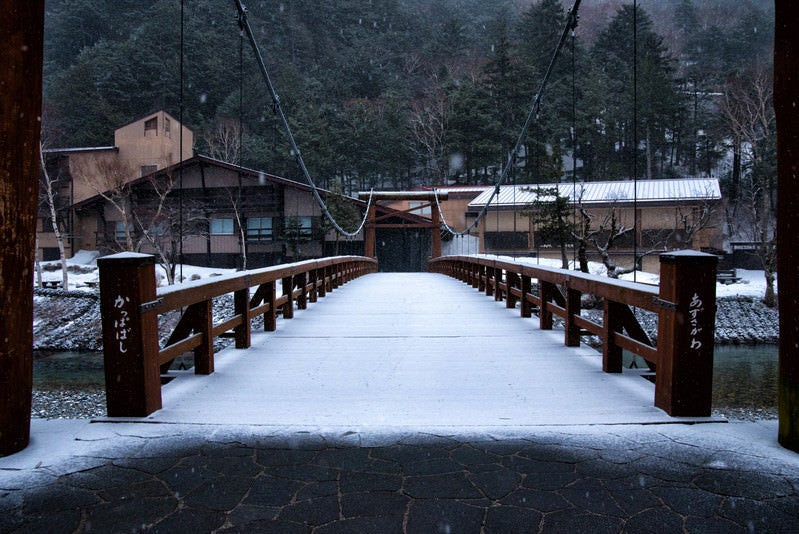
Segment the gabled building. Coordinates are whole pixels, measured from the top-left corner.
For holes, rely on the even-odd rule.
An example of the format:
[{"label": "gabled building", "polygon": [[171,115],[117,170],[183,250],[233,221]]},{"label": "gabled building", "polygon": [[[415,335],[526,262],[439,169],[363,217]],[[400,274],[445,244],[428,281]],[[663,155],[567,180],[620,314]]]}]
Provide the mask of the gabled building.
[{"label": "gabled building", "polygon": [[[167,113],[159,112],[116,130],[114,147],[52,150],[46,154],[51,177],[58,176],[59,222],[68,237],[68,257],[80,250],[97,250],[101,255],[127,249],[151,253],[168,264],[176,262],[182,253],[184,263],[225,268],[255,268],[304,259],[340,254],[364,254],[363,231],[353,238],[342,238],[331,228],[309,185],[200,155],[192,155],[184,141],[193,139],[191,132],[184,128],[182,148],[174,133],[180,126]],[[422,270],[430,253],[430,239],[417,229],[412,237],[401,226],[417,224],[421,218],[378,205],[378,213],[393,223],[394,229],[378,232],[376,253],[384,270]],[[47,209],[40,216],[40,258],[56,260],[58,252],[52,244],[52,233]],[[367,204],[345,196],[338,209],[348,211],[349,219],[360,220]],[[333,194],[326,191],[317,191],[324,200]],[[417,244],[409,250],[409,238]]]},{"label": "gabled building", "polygon": [[[466,223],[473,221],[487,207],[487,214],[478,225],[480,253],[493,254],[528,255],[556,258],[560,256],[559,246],[543,237],[532,215],[540,192],[556,190],[561,197],[567,197],[571,208],[571,218],[581,222],[581,209],[591,217],[594,231],[614,213],[618,227],[633,228],[617,240],[610,252],[631,264],[633,252],[661,251],[679,249],[724,250],[725,239],[720,188],[717,179],[687,179],[676,179],[598,182],[503,186],[492,199],[495,187],[488,187],[467,205]],[[645,270],[657,270],[655,255],[644,259]],[[606,232],[595,236],[601,245],[607,236]],[[540,200],[550,200],[554,198],[545,194]],[[571,250],[572,242],[566,245]]]},{"label": "gabled building", "polygon": [[[114,145],[95,147],[67,148],[50,148],[43,151],[48,175],[54,186],[58,224],[66,238],[67,255],[70,256],[88,244],[75,226],[74,215],[71,207],[104,192],[192,157],[194,139],[193,132],[164,111],[157,111],[114,130]],[[57,259],[59,253],[54,236],[49,209],[43,205],[40,210],[38,230],[39,258],[45,260]]]}]

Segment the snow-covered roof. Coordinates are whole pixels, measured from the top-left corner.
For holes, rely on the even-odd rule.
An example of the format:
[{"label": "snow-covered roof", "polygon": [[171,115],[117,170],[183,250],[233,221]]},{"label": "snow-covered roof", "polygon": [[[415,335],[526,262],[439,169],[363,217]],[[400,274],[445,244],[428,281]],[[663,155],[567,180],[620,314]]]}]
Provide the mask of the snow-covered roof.
[{"label": "snow-covered roof", "polygon": [[105,151],[117,151],[119,147],[113,146],[99,146],[97,147],[84,147],[64,148],[60,148],[44,149],[43,152],[47,154],[70,153],[90,152]]},{"label": "snow-covered roof", "polygon": [[422,190],[433,190],[450,194],[479,194],[489,189],[493,190],[493,186],[479,185],[461,185],[459,186],[438,186],[434,187],[426,186],[422,187]]},{"label": "snow-covered roof", "polygon": [[615,203],[622,204],[635,202],[642,203],[665,203],[690,200],[721,200],[721,193],[718,180],[714,178],[686,178],[684,179],[668,179],[628,181],[609,181],[576,183],[512,185],[501,186],[498,197],[490,199],[496,188],[489,188],[469,203],[468,208],[482,208],[489,200],[492,207],[504,207],[523,206],[533,203],[537,198],[536,189],[553,189],[557,187],[561,195],[570,198],[575,197],[585,204],[604,204]]}]

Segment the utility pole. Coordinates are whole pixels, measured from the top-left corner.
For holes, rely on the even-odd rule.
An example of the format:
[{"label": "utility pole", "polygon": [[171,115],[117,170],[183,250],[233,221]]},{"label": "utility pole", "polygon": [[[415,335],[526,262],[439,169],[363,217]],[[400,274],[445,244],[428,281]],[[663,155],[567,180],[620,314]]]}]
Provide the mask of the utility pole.
[{"label": "utility pole", "polygon": [[784,447],[799,452],[799,353],[795,350],[799,343],[799,317],[796,313],[796,300],[799,295],[799,255],[796,249],[796,236],[799,231],[799,189],[796,184],[799,177],[799,112],[796,107],[796,101],[799,94],[799,45],[793,32],[799,29],[799,4],[794,0],[775,0],[774,97],[777,132],[777,199],[777,266],[779,283],[778,302],[780,314],[778,399],[779,411],[779,442]]},{"label": "utility pole", "polygon": [[44,13],[44,0],[0,0],[3,15],[0,19],[0,66],[0,216],[0,335],[0,456],[14,453],[25,448],[29,443],[32,390],[33,338],[33,276],[39,176],[39,148],[41,119]]}]

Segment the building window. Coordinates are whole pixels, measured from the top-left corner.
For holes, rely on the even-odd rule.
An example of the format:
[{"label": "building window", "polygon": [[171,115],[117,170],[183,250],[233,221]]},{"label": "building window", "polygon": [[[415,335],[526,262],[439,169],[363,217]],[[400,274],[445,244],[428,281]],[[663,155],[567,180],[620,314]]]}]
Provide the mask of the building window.
[{"label": "building window", "polygon": [[285,224],[285,231],[287,239],[308,238],[312,237],[313,231],[312,217],[300,216],[291,216],[286,219]]},{"label": "building window", "polygon": [[167,137],[171,137],[171,123],[170,119],[165,117],[164,120],[164,132]]},{"label": "building window", "polygon": [[[409,211],[423,217],[431,218],[432,214],[431,209],[432,207],[429,202],[425,202],[409,201]],[[422,208],[421,206],[426,205],[428,206]]]},{"label": "building window", "polygon": [[259,218],[255,217],[247,219],[247,240],[252,241],[265,241],[272,240],[273,236],[273,225],[272,218],[268,217]]},{"label": "building window", "polygon": [[[115,221],[115,240],[119,242],[126,242],[125,222],[123,221]],[[133,232],[133,226],[129,224],[128,227],[128,231],[131,235]]]},{"label": "building window", "polygon": [[210,219],[210,235],[233,235],[234,231],[234,226],[232,218],[223,218],[219,219]]},{"label": "building window", "polygon": [[51,217],[46,217],[41,219],[42,224],[41,229],[41,233],[54,233],[54,231],[53,222]]},{"label": "building window", "polygon": [[153,117],[153,118],[146,120],[144,124],[144,131],[146,137],[150,131],[154,132],[155,135],[157,135],[157,117]]}]

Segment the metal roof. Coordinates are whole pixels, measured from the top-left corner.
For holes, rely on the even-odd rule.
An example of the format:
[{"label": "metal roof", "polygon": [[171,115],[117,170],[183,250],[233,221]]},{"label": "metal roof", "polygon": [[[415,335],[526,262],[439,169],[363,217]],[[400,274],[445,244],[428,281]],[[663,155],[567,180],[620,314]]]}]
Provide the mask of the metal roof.
[{"label": "metal roof", "polygon": [[479,185],[462,185],[460,186],[424,186],[420,189],[427,191],[436,190],[434,191],[446,192],[450,194],[474,194],[476,195],[485,191],[488,189],[493,190],[493,186]]},{"label": "metal roof", "polygon": [[537,189],[553,189],[557,187],[561,195],[570,198],[575,197],[584,204],[627,204],[635,202],[642,203],[668,203],[695,200],[721,200],[721,194],[718,180],[714,178],[687,178],[685,179],[670,179],[627,181],[609,181],[576,183],[512,185],[501,186],[497,197],[490,199],[496,188],[491,187],[469,203],[468,208],[482,208],[490,200],[491,207],[521,207],[535,202],[537,198]]}]

